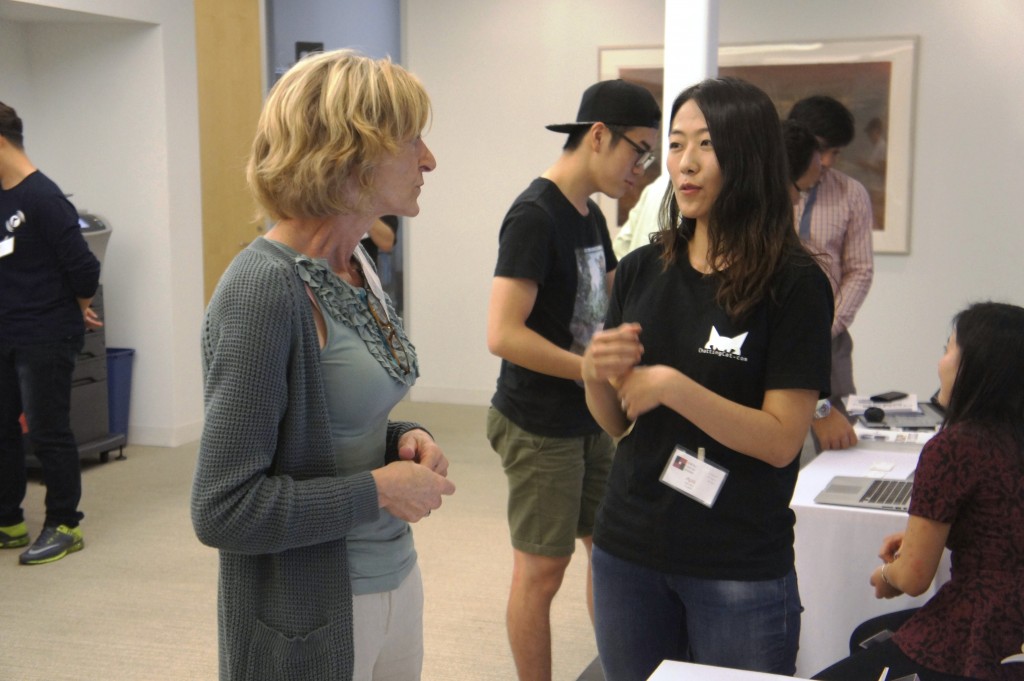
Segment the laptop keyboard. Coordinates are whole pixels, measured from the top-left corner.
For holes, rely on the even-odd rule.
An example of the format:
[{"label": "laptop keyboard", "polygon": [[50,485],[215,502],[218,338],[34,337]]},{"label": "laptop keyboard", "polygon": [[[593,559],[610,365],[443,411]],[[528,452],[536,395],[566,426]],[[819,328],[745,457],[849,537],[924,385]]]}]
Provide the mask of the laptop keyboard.
[{"label": "laptop keyboard", "polygon": [[913,482],[901,480],[877,480],[872,482],[868,489],[862,497],[861,502],[875,504],[889,508],[904,510],[908,509]]}]

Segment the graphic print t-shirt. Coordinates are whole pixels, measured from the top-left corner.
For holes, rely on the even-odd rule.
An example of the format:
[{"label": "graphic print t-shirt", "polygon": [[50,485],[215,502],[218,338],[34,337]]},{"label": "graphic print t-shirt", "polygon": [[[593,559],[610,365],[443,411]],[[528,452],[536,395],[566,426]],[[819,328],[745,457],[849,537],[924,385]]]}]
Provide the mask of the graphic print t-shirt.
[{"label": "graphic print t-shirt", "polygon": [[[674,411],[662,406],[640,416],[630,434],[619,442],[604,500],[598,512],[593,541],[602,549],[620,558],[663,572],[713,579],[754,580],[782,578],[793,566],[793,513],[789,507],[799,467],[799,456],[782,469],[728,448]],[[618,269],[607,318],[609,329],[624,322],[641,323],[642,365],[670,365],[717,394],[750,408],[761,408],[766,390],[807,389],[826,396],[829,386],[833,300],[827,278],[814,263],[786,265],[774,278],[771,293],[738,324],[715,302],[717,278],[696,272],[686,259],[664,271],[658,246],[649,244],[627,255]],[[729,472],[713,508],[708,508],[658,481],[672,451],[678,444],[695,453],[703,446],[707,460]]]},{"label": "graphic print t-shirt", "polygon": [[[538,177],[516,200],[506,215],[499,234],[499,252],[494,276],[533,280],[538,284],[537,299],[525,325],[559,347],[581,354],[596,331],[602,328],[608,300],[605,284],[606,274],[617,265],[604,218],[596,204],[588,201],[588,215],[583,217],[551,181]],[[599,428],[587,409],[582,386],[574,381],[544,375],[503,360],[492,404],[506,417],[529,432],[558,437],[572,437],[597,432]]]}]

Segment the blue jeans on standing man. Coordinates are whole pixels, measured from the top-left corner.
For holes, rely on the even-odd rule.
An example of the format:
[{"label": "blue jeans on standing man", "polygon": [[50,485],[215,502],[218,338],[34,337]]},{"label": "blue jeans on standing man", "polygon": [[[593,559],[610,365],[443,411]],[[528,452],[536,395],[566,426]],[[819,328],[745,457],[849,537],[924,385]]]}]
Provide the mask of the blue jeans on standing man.
[{"label": "blue jeans on standing man", "polygon": [[599,654],[607,681],[644,681],[666,659],[793,676],[799,640],[801,607],[795,570],[779,580],[749,581],[702,579],[658,572],[615,557],[594,545],[592,560],[596,634]]},{"label": "blue jeans on standing man", "polygon": [[52,342],[27,345],[0,344],[0,526],[16,525],[24,520],[22,505],[27,487],[25,460],[19,416],[24,412],[35,457],[39,460],[46,489],[46,525],[76,527],[83,516],[78,510],[81,494],[81,474],[79,454],[70,423],[71,384],[76,359],[83,346],[83,335],[78,335]]}]

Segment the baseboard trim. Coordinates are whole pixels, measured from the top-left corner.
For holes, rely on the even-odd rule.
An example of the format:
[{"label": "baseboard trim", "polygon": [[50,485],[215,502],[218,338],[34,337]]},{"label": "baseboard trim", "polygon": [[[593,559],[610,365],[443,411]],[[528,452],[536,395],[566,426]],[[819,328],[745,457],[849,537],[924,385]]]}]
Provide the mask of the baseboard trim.
[{"label": "baseboard trim", "polygon": [[194,422],[171,427],[155,426],[148,426],[129,423],[127,444],[164,447],[176,447],[199,439],[202,432],[202,419]]}]

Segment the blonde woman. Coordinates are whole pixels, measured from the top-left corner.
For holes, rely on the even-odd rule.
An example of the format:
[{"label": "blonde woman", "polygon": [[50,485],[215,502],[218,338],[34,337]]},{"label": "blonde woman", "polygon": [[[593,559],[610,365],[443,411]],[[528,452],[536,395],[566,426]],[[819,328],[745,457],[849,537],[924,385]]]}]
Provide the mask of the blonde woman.
[{"label": "blonde woman", "polygon": [[262,111],[247,171],[249,187],[273,227],[236,257],[221,280],[207,310],[202,339],[206,416],[192,496],[193,523],[201,541],[220,550],[219,626],[220,679],[419,679],[422,656],[422,588],[409,524],[428,516],[455,487],[447,478],[448,460],[429,434],[416,424],[390,421],[387,416],[418,376],[417,356],[359,241],[381,215],[416,216],[424,174],[434,169],[435,159],[420,136],[429,118],[429,98],[416,78],[388,60],[372,60],[347,50],[312,55],[296,64],[273,88]]}]

